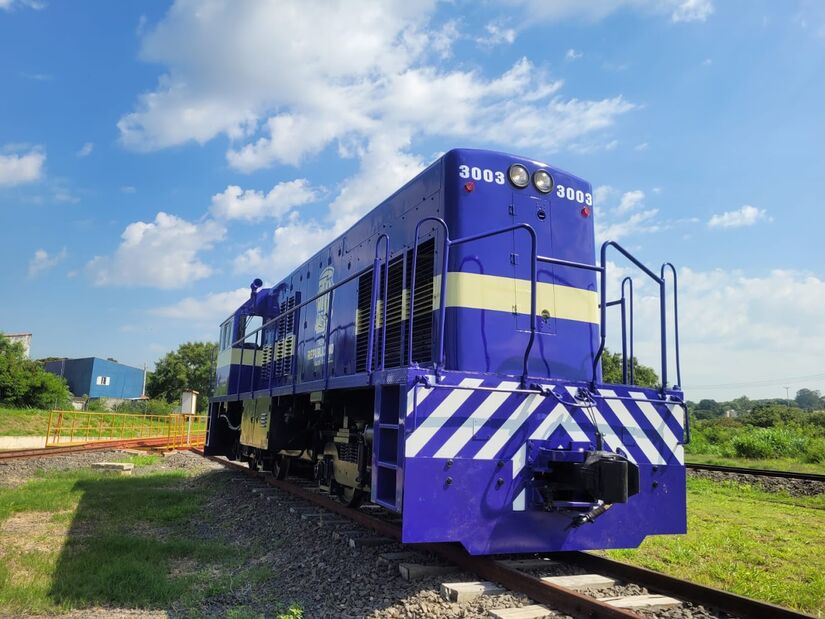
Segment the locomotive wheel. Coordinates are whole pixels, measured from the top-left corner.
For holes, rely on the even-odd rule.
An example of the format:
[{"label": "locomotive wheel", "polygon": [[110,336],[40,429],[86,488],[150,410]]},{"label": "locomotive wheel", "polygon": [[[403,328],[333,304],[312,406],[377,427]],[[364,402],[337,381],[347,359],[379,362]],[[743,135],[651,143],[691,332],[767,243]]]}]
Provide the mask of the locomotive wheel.
[{"label": "locomotive wheel", "polygon": [[276,455],[273,457],[272,468],[272,474],[275,479],[282,480],[286,478],[289,472],[291,458],[283,455]]},{"label": "locomotive wheel", "polygon": [[260,461],[258,458],[258,454],[253,452],[248,458],[248,465],[249,469],[256,472],[260,470]]},{"label": "locomotive wheel", "polygon": [[340,486],[341,493],[338,495],[338,499],[348,507],[355,508],[359,507],[363,501],[365,493],[361,490],[346,486]]}]

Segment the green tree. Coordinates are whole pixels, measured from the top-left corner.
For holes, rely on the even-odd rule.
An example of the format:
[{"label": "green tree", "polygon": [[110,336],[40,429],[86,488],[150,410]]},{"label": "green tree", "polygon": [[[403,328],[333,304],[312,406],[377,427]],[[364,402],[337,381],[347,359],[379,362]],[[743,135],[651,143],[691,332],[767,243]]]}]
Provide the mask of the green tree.
[{"label": "green tree", "polygon": [[44,370],[40,364],[25,357],[22,344],[18,342],[12,342],[0,334],[0,403],[14,407],[55,408],[63,408],[67,406],[71,395],[65,380]]},{"label": "green tree", "polygon": [[179,401],[182,390],[192,389],[199,392],[198,403],[198,411],[206,411],[207,399],[210,394],[214,378],[213,360],[217,353],[217,344],[209,342],[188,342],[179,346],[178,350],[168,353],[157,362],[154,371],[147,377],[147,395],[153,398],[161,398],[171,402]]},{"label": "green tree", "polygon": [[800,406],[798,407],[809,410],[818,409],[821,405],[821,395],[819,391],[804,388],[797,391],[795,398],[795,402]]},{"label": "green tree", "polygon": [[[605,348],[601,359],[602,367],[603,382],[607,383],[618,384],[622,384],[622,355],[619,353],[612,353]],[[636,385],[646,387],[656,387],[660,384],[658,377],[653,369],[639,363],[635,356],[632,361],[634,372],[634,381]]]}]

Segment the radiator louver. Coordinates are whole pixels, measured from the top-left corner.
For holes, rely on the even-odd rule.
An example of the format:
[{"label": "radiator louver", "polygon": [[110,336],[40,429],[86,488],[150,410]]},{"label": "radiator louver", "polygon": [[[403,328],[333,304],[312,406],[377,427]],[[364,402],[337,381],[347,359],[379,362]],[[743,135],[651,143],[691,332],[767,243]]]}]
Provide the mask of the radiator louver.
[{"label": "radiator louver", "polygon": [[[409,290],[412,279],[412,251],[407,251],[404,257],[398,256],[391,260],[389,265],[386,349],[386,362],[383,367],[397,367],[406,364],[408,347],[407,338],[409,310]],[[413,317],[414,328],[413,339],[413,357],[416,362],[425,363],[432,360],[432,329],[434,254],[435,243],[432,239],[420,244],[417,261],[417,274],[415,278],[416,296]],[[370,320],[376,320],[373,368],[380,367],[383,326],[383,311],[381,303],[386,268],[382,265],[380,270],[379,291],[377,308],[371,308],[373,276],[372,271],[359,278],[358,293],[358,309],[356,319],[356,372],[366,371],[366,362]]]}]

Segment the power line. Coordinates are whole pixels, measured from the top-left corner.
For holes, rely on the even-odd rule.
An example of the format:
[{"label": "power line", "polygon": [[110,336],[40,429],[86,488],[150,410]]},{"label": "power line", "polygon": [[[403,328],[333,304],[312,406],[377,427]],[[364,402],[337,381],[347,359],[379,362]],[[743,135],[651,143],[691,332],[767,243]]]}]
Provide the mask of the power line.
[{"label": "power line", "polygon": [[689,385],[687,389],[715,389],[745,387],[766,386],[784,386],[790,383],[798,383],[825,379],[825,373],[804,376],[764,379],[753,381],[746,381],[734,383],[715,384],[703,385]]}]

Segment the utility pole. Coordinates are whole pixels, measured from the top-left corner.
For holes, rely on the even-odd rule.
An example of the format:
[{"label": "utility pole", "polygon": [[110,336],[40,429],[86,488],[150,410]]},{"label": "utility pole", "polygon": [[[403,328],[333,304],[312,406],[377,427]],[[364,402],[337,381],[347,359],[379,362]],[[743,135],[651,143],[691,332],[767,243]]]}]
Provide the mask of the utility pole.
[{"label": "utility pole", "polygon": [[789,399],[789,386],[785,386],[784,388],[786,391],[786,405],[788,409],[790,408]]}]

